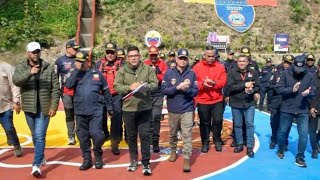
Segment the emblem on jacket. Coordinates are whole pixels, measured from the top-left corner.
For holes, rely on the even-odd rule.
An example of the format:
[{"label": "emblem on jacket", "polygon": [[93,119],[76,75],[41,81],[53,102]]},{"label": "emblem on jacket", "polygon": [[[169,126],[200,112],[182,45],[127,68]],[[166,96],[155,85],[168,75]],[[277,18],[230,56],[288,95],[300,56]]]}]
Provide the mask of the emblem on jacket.
[{"label": "emblem on jacket", "polygon": [[189,79],[185,79],[184,82],[190,84],[190,80]]},{"label": "emblem on jacket", "polygon": [[93,74],[93,80],[99,80],[99,74]]},{"label": "emblem on jacket", "polygon": [[175,85],[176,81],[176,79],[174,78],[171,79],[171,84],[174,85]]},{"label": "emblem on jacket", "polygon": [[253,76],[249,71],[248,76],[248,77],[252,77]]}]

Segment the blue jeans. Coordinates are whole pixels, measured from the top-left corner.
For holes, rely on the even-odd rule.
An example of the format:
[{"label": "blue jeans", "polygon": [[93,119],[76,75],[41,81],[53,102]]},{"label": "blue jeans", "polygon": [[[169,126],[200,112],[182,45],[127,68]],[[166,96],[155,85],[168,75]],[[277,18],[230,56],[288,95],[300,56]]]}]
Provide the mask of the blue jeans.
[{"label": "blue jeans", "polygon": [[278,134],[278,142],[279,150],[283,150],[286,146],[286,136],[290,129],[294,118],[296,119],[297,127],[299,136],[298,145],[298,152],[296,156],[297,157],[304,157],[304,153],[306,149],[307,145],[308,137],[308,126],[309,116],[307,113],[303,114],[294,114],[282,112],[280,114],[280,124]]},{"label": "blue jeans", "polygon": [[234,127],[235,136],[237,144],[238,145],[242,145],[243,143],[243,132],[242,128],[243,124],[243,116],[244,114],[246,128],[247,140],[247,147],[249,148],[253,148],[254,146],[254,122],[255,108],[256,107],[252,106],[248,108],[232,108],[232,112]]},{"label": "blue jeans", "polygon": [[20,146],[20,144],[19,140],[17,136],[16,130],[13,123],[13,112],[11,109],[1,113],[0,114],[0,123],[2,126],[7,136],[8,140],[8,144],[11,145],[16,146]]},{"label": "blue jeans", "polygon": [[46,134],[49,123],[50,118],[48,115],[44,116],[42,112],[38,110],[38,113],[34,114],[35,113],[31,113],[25,112],[27,123],[31,132],[33,140],[35,152],[34,158],[33,165],[40,166],[41,166],[41,163],[44,157],[44,153],[46,140]]}]

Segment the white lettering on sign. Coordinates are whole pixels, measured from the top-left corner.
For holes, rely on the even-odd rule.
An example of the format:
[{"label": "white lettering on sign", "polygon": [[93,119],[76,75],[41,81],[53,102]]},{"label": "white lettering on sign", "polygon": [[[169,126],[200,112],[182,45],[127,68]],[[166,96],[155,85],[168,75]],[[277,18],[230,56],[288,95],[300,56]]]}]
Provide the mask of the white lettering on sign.
[{"label": "white lettering on sign", "polygon": [[287,41],[287,38],[277,38],[277,42],[278,41],[284,42]]},{"label": "white lettering on sign", "polygon": [[227,6],[226,9],[230,11],[242,11],[243,8],[239,6]]}]

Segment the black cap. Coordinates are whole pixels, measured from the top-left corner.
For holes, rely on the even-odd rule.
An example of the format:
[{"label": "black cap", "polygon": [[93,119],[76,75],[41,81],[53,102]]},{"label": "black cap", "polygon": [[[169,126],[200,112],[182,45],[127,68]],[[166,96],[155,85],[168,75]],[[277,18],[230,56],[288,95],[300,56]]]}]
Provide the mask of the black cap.
[{"label": "black cap", "polygon": [[228,55],[234,55],[235,53],[235,51],[230,48],[227,48],[226,51]]},{"label": "black cap", "polygon": [[124,58],[125,57],[125,53],[124,49],[120,48],[117,50],[117,57],[121,57]]},{"label": "black cap", "polygon": [[160,53],[159,57],[161,58],[165,58],[165,54],[164,53]]},{"label": "black cap", "polygon": [[294,60],[293,67],[295,72],[300,73],[305,71],[306,70],[305,63],[305,56],[303,55],[299,55],[295,57]]},{"label": "black cap", "polygon": [[251,56],[250,49],[249,47],[242,47],[240,52],[247,56]]},{"label": "black cap", "polygon": [[75,59],[75,60],[84,62],[85,61],[89,59],[88,53],[84,51],[81,51],[77,53]]},{"label": "black cap", "polygon": [[271,58],[267,58],[266,60],[267,64],[268,62],[272,62],[272,59]]},{"label": "black cap", "polygon": [[189,53],[187,49],[183,48],[181,49],[179,49],[178,52],[178,56],[176,57],[185,57],[189,58]]},{"label": "black cap", "polygon": [[285,55],[283,58],[285,59],[282,59],[286,62],[288,62],[292,64],[294,59],[294,56],[292,55]]},{"label": "black cap", "polygon": [[107,43],[106,43],[104,47],[105,49],[105,51],[116,51],[117,49],[117,45],[115,43],[109,42]]},{"label": "black cap", "polygon": [[168,56],[175,56],[175,52],[174,51],[170,51],[168,54]]},{"label": "black cap", "polygon": [[66,48],[71,48],[76,49],[80,48],[80,47],[75,40],[69,40],[66,44]]},{"label": "black cap", "polygon": [[310,53],[306,55],[306,60],[311,60],[315,61],[315,57],[314,54]]}]

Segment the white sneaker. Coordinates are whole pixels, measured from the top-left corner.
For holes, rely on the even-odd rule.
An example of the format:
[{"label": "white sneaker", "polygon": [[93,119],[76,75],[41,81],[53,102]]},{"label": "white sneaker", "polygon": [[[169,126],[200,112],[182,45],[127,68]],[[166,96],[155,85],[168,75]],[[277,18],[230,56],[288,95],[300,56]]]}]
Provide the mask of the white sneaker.
[{"label": "white sneaker", "polygon": [[76,141],[74,137],[70,137],[72,138],[68,138],[68,145],[75,145],[76,143]]},{"label": "white sneaker", "polygon": [[150,176],[152,172],[151,171],[150,165],[149,164],[145,166],[143,164],[143,168],[142,173],[146,176]]},{"label": "white sneaker", "polygon": [[32,165],[32,170],[31,175],[32,175],[37,178],[41,177],[41,172],[40,167],[34,165],[33,167]]}]

